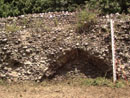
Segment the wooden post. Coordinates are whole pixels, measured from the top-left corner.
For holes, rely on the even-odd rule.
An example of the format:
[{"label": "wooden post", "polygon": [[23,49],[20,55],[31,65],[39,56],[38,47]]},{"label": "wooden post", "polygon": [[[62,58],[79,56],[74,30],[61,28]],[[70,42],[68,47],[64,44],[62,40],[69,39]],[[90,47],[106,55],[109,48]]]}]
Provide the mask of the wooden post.
[{"label": "wooden post", "polygon": [[116,80],[116,72],[115,59],[115,50],[114,39],[114,35],[113,24],[113,20],[111,18],[110,22],[111,30],[111,35],[112,49],[112,56],[113,70],[113,82],[116,82],[117,78]]}]

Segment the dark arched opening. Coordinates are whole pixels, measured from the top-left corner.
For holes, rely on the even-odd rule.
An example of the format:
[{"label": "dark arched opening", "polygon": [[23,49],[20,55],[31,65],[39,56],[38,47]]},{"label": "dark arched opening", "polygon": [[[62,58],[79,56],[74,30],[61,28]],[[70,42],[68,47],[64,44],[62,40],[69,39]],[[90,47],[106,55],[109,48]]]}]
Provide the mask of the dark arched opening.
[{"label": "dark arched opening", "polygon": [[48,76],[46,76],[47,78],[52,79],[65,79],[69,77],[73,78],[77,77],[86,78],[93,78],[102,77],[106,77],[108,78],[112,76],[112,67],[108,64],[104,60],[99,58],[95,56],[90,54],[88,51],[84,51],[83,49],[78,49],[79,48],[75,49],[71,49],[71,50],[65,52],[65,54],[59,57],[54,64],[52,68],[52,66],[50,66],[49,71],[50,74],[51,72],[53,73]]}]

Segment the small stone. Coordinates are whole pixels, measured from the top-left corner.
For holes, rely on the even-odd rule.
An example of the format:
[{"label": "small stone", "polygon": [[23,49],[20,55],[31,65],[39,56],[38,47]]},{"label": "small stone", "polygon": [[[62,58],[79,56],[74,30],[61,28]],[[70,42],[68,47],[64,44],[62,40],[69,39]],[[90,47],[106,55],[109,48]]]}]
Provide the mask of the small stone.
[{"label": "small stone", "polygon": [[77,43],[76,42],[76,46],[79,46],[81,44]]},{"label": "small stone", "polygon": [[29,61],[27,61],[23,64],[28,65],[30,65],[33,64]]},{"label": "small stone", "polygon": [[27,49],[28,47],[29,46],[24,46],[23,49]]},{"label": "small stone", "polygon": [[3,39],[2,42],[7,42],[7,39]]},{"label": "small stone", "polygon": [[18,77],[18,73],[14,71],[12,71],[12,72],[8,74],[13,77]]}]

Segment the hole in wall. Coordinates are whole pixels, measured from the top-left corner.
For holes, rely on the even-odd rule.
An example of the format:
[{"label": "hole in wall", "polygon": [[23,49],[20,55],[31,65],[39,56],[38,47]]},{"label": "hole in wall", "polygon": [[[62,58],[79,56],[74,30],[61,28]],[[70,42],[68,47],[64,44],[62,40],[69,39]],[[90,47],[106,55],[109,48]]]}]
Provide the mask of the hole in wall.
[{"label": "hole in wall", "polygon": [[88,52],[81,49],[71,49],[70,51],[66,51],[65,55],[60,56],[57,60],[55,64],[55,66],[54,64],[52,68],[50,65],[50,72],[49,72],[50,74],[52,70],[52,74],[51,74],[46,78],[57,80],[61,80],[69,78],[74,78],[78,77],[85,78],[91,78],[104,77],[109,78],[113,75],[111,75],[112,71],[112,69],[106,62],[101,59],[98,59],[100,58],[93,56],[95,55],[92,55]]}]

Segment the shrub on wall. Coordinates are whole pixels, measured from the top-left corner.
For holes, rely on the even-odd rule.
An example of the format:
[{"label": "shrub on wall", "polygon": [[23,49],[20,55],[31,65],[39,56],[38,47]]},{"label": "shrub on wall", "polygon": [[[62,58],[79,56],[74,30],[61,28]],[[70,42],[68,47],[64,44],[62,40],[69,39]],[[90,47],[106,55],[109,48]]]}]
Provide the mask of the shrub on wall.
[{"label": "shrub on wall", "polygon": [[76,32],[79,33],[86,33],[92,30],[94,26],[97,22],[97,17],[98,15],[96,11],[92,12],[94,11],[87,9],[89,8],[85,8],[85,9],[79,11],[77,17],[77,21]]}]

